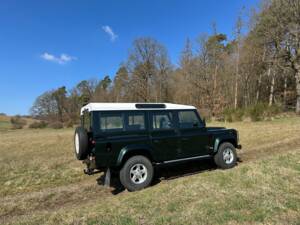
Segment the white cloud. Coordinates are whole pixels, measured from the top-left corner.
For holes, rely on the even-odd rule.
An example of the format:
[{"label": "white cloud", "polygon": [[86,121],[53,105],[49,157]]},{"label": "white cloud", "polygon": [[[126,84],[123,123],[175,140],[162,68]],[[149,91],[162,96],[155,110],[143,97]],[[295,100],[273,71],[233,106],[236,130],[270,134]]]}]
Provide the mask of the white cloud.
[{"label": "white cloud", "polygon": [[72,61],[77,59],[78,58],[65,54],[64,53],[59,56],[56,56],[47,52],[44,52],[40,57],[45,60],[48,61],[54,62],[60,64],[65,64]]},{"label": "white cloud", "polygon": [[106,25],[104,26],[102,26],[103,31],[106,33],[110,36],[110,39],[112,42],[119,36],[115,34],[110,26]]}]

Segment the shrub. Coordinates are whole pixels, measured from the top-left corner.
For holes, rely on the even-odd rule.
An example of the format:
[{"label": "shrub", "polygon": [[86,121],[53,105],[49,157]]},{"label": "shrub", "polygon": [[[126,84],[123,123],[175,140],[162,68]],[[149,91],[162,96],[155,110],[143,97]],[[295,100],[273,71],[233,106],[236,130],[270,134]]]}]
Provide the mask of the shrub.
[{"label": "shrub", "polygon": [[48,122],[42,121],[38,122],[38,121],[34,122],[33,123],[29,125],[29,128],[35,129],[39,129],[46,128],[48,124],[46,123]]},{"label": "shrub", "polygon": [[242,121],[244,114],[244,109],[242,108],[238,109],[228,108],[227,108],[223,111],[224,119],[227,122],[239,121]]},{"label": "shrub", "polygon": [[246,116],[250,117],[251,121],[260,121],[266,118],[268,118],[278,114],[282,111],[282,107],[278,105],[275,105],[269,106],[266,104],[262,103],[258,103],[258,104],[250,106],[246,108],[241,108],[235,109],[231,108],[227,108],[223,111],[224,119],[225,121],[229,122],[238,121],[242,121],[244,117],[245,116]]},{"label": "shrub", "polygon": [[247,113],[249,116],[252,122],[253,121],[261,121],[264,117],[264,113],[267,106],[266,105],[262,103],[258,103],[258,104],[251,106],[247,109]]},{"label": "shrub", "polygon": [[49,127],[55,129],[62,129],[63,127],[63,123],[61,122],[54,122],[50,124]]},{"label": "shrub", "polygon": [[233,111],[235,111],[231,108],[225,108],[223,112],[224,118],[225,121],[228,122],[233,122]]},{"label": "shrub", "polygon": [[279,105],[271,105],[273,106],[268,106],[266,109],[265,116],[270,117],[274,116],[278,114],[283,111],[282,107]]},{"label": "shrub", "polygon": [[70,120],[65,124],[67,128],[72,128],[74,125],[73,121]]},{"label": "shrub", "polygon": [[19,115],[17,116],[11,117],[10,121],[12,125],[13,129],[21,129],[27,124],[26,120],[25,120],[20,116]]},{"label": "shrub", "polygon": [[268,106],[267,104],[259,103],[257,104],[252,106],[248,108],[247,113],[253,122],[254,121],[260,121],[264,119],[269,118],[278,114],[281,112],[282,112],[282,110],[281,106],[277,105]]},{"label": "shrub", "polygon": [[234,110],[232,117],[233,121],[242,121],[243,119],[243,117],[245,113],[244,111],[246,111],[242,108]]}]

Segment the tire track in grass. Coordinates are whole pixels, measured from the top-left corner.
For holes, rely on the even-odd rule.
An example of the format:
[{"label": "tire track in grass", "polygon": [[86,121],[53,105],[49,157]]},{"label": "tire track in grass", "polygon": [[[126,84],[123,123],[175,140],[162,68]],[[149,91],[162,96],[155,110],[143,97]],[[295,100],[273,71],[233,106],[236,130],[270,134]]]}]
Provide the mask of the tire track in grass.
[{"label": "tire track in grass", "polygon": [[[10,223],[16,221],[20,221],[21,218],[33,215],[43,215],[50,212],[76,207],[79,201],[81,206],[88,205],[99,201],[99,199],[104,200],[113,197],[111,188],[105,188],[97,184],[96,178],[94,179],[89,179],[72,184],[65,185],[52,188],[46,188],[39,191],[35,191],[27,193],[18,194],[14,196],[7,196],[0,200],[1,209],[0,210],[0,223]],[[246,163],[258,160],[279,154],[291,152],[300,151],[300,141],[299,137],[290,137],[292,138],[287,138],[274,142],[262,145],[258,145],[257,147],[246,148],[237,154],[242,158],[242,163]],[[184,175],[170,176],[166,181],[184,176],[190,176],[200,172],[196,172],[188,173]],[[200,171],[201,172],[209,172],[209,170],[205,169]]]},{"label": "tire track in grass", "polygon": [[70,207],[77,205],[79,201],[81,205],[82,204],[99,200],[100,197],[102,200],[111,196],[111,188],[105,188],[97,184],[96,180],[91,180],[87,181],[82,181],[78,183],[52,188],[46,188],[42,190],[11,196],[5,197],[0,200],[1,209],[0,210],[0,225],[5,221],[5,223],[12,221],[16,218],[27,215],[31,215],[43,212],[55,211],[61,208]]},{"label": "tire track in grass", "polygon": [[242,161],[243,162],[255,161],[255,160],[263,158],[266,158],[272,155],[290,152],[291,151],[296,151],[299,147],[300,149],[300,138],[298,137],[291,137],[293,138],[288,138],[278,141],[267,144],[261,145],[254,148],[251,148],[243,150],[239,153],[238,154]]}]

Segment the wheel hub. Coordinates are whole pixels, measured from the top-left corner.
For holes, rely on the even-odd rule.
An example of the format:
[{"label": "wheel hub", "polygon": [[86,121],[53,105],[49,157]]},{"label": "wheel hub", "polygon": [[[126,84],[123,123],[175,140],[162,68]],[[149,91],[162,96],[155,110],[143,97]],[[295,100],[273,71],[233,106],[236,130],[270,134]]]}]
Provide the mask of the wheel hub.
[{"label": "wheel hub", "polygon": [[132,166],[130,170],[130,178],[132,182],[136,184],[140,184],[144,182],[147,178],[147,168],[142,164],[136,164]]},{"label": "wheel hub", "polygon": [[232,163],[234,159],[234,155],[232,150],[230,148],[226,148],[223,152],[223,159],[226,164],[230,164]]}]

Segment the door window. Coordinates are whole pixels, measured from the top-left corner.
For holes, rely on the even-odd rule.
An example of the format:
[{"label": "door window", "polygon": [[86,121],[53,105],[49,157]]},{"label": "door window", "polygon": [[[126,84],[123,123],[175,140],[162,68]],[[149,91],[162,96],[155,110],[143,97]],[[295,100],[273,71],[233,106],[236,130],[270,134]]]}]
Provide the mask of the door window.
[{"label": "door window", "polygon": [[173,120],[171,112],[163,111],[165,112],[153,112],[152,115],[152,125],[154,130],[163,130],[170,129],[174,128]]},{"label": "door window", "polygon": [[145,130],[145,114],[142,112],[130,112],[129,114],[128,112],[127,123],[126,130],[130,131],[134,131]]},{"label": "door window", "polygon": [[179,127],[182,128],[191,128],[200,127],[200,122],[198,117],[195,111],[179,111],[178,113],[179,123]]},{"label": "door window", "polygon": [[122,131],[124,126],[123,122],[123,118],[121,113],[118,113],[114,114],[101,114],[100,121],[100,127],[101,131],[110,132],[118,131]]}]

